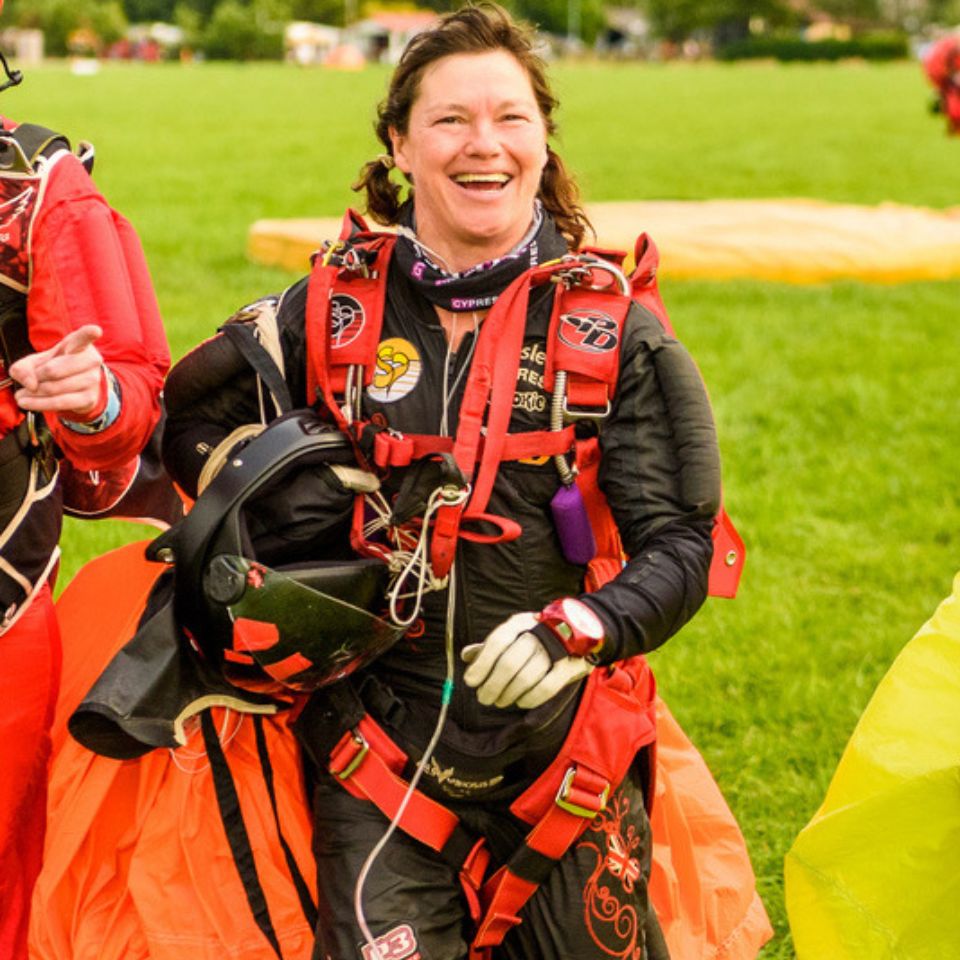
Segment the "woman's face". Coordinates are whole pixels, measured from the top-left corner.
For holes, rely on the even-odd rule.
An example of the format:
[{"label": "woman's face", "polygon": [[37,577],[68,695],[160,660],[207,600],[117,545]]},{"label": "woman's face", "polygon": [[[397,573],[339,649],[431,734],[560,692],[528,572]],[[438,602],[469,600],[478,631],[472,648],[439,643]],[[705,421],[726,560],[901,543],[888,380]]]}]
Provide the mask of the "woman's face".
[{"label": "woman's face", "polygon": [[390,129],[396,166],[413,180],[417,234],[424,244],[445,258],[447,267],[456,272],[505,253],[521,240],[532,220],[534,204],[546,159],[546,130],[527,72],[509,52],[501,50],[472,54],[455,54],[436,61],[425,70],[410,115],[406,134]]}]

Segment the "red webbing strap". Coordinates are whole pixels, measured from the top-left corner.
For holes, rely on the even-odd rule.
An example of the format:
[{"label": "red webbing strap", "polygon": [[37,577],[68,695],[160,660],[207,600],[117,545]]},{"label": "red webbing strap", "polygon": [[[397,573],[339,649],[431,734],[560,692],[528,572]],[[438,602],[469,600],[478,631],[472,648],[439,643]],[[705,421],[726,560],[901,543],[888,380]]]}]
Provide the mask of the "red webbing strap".
[{"label": "red webbing strap", "polygon": [[[597,555],[588,565],[586,585],[588,590],[595,590],[616,576],[622,568],[624,557],[615,523],[606,500],[596,483],[598,452],[593,441],[594,447],[577,444],[577,462],[580,470],[577,483],[586,504],[591,526],[597,543]],[[721,504],[712,529],[714,551],[708,575],[708,592],[711,597],[735,598],[745,561],[745,544]],[[653,313],[670,336],[675,334],[658,289],[657,278],[659,251],[649,234],[643,233],[637,239],[634,251],[636,265],[630,276],[632,298]]]},{"label": "red webbing strap", "polygon": [[478,518],[483,515],[499,465],[510,418],[520,359],[532,271],[527,271],[513,282],[498,299],[481,326],[460,410],[459,421],[452,454],[465,478],[472,478],[477,463],[484,423],[486,417],[483,452],[468,504],[442,505],[436,512],[430,547],[431,566],[436,577],[444,577],[452,566],[462,516],[468,513]]},{"label": "red webbing strap", "polygon": [[[610,780],[584,767],[573,767],[570,784],[565,792],[565,800],[570,806],[561,806],[559,794],[556,802],[530,832],[525,839],[525,845],[550,860],[558,861],[584,831],[591,821],[604,807],[611,788]],[[473,942],[479,949],[498,945],[509,930],[520,922],[519,912],[540,885],[511,872],[509,865],[497,871],[483,887],[482,893],[486,911]],[[579,812],[573,812],[569,807],[576,807]]]},{"label": "red webbing strap", "polygon": [[[358,249],[369,253],[375,251],[375,268],[369,276],[325,260],[325,255],[316,254],[308,281],[305,314],[307,357],[307,394],[311,403],[319,394],[341,428],[346,428],[346,420],[339,408],[335,392],[344,390],[348,366],[362,366],[365,384],[372,381],[385,304],[388,265],[396,239],[395,235],[370,233],[362,219],[351,210],[345,216],[340,241],[348,250],[351,242]],[[332,315],[335,298],[339,315],[334,325]]]},{"label": "red webbing strap", "polygon": [[539,885],[511,870],[522,862],[524,848],[553,861],[559,860],[597,814],[604,810],[610,794],[621,782],[640,748],[655,742],[656,730],[653,675],[643,656],[626,659],[609,668],[597,668],[588,679],[578,710],[562,748],[545,772],[511,804],[511,813],[533,826],[520,851],[484,885],[482,893],[487,910],[474,943],[479,949],[495,946],[519,920],[518,913]]},{"label": "red webbing strap", "polygon": [[595,437],[585,440],[578,441],[576,445],[577,486],[581,494],[596,544],[596,554],[587,564],[585,588],[592,593],[617,576],[624,566],[625,557],[618,529],[607,500],[600,488],[598,478],[600,455],[599,440]]},{"label": "red webbing strap", "polygon": [[653,313],[670,336],[676,336],[660,294],[657,282],[657,273],[659,265],[659,251],[651,237],[645,233],[641,233],[637,239],[634,251],[635,267],[630,276],[632,298]]},{"label": "red webbing strap", "polygon": [[[384,740],[397,749],[369,716],[365,716],[356,728],[346,732],[331,753],[328,769],[350,793],[369,799],[390,821],[395,817],[410,785],[397,773],[397,756],[390,756],[384,749]],[[414,790],[397,824],[404,832],[438,852],[442,850],[459,823],[459,817],[418,790]]]},{"label": "red webbing strap", "polygon": [[556,372],[567,372],[566,398],[570,408],[604,408],[613,395],[618,377],[622,328],[631,302],[630,298],[615,290],[597,290],[586,287],[575,286],[561,291],[555,299],[547,340],[547,352],[543,387],[549,392],[553,392]]},{"label": "red webbing strap", "polygon": [[[405,466],[422,457],[440,453],[453,452],[453,438],[436,435],[412,434],[400,434],[384,431],[376,435],[374,442],[374,462],[380,467]],[[511,461],[532,458],[545,458],[569,451],[574,444],[575,432],[573,425],[569,425],[560,431],[530,431],[507,435],[504,439],[501,454],[501,461]],[[478,459],[482,461],[485,449],[485,439],[481,437],[478,449]]]},{"label": "red webbing strap", "polygon": [[[376,235],[369,243],[364,243],[363,250],[376,253],[369,276],[344,270],[337,274],[331,295],[334,306],[347,305],[341,318],[331,318],[330,358],[334,389],[343,390],[346,367],[359,365],[364,371],[364,385],[372,382],[376,365],[376,358],[386,302],[386,283],[389,263],[396,241],[395,235]],[[357,316],[356,303],[361,307]]]},{"label": "red webbing strap", "polygon": [[[346,731],[331,753],[328,769],[352,795],[369,800],[392,822],[408,794],[409,783],[399,775],[407,757],[371,717],[365,715],[355,729]],[[446,847],[459,826],[459,817],[418,790],[414,790],[406,800],[406,804],[397,824],[408,835],[443,855]],[[484,837],[475,841],[458,867],[458,875],[472,920],[478,923],[481,915],[481,888],[489,863],[490,856]]]}]

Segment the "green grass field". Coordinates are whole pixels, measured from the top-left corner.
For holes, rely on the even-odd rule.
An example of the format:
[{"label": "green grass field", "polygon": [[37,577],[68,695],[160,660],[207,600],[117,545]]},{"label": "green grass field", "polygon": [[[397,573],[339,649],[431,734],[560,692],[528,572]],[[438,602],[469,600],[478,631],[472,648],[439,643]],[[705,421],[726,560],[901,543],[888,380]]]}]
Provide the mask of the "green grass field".
[{"label": "green grass field", "polygon": [[[710,764],[743,828],[777,936],[762,955],[767,960],[793,957],[783,902],[782,858],[793,838],[817,807],[855,721],[895,655],[948,592],[960,551],[960,490],[950,463],[960,445],[960,367],[955,358],[959,281],[882,287],[848,283],[805,288],[763,283],[668,283],[663,292],[676,326],[703,370],[714,402],[724,456],[726,502],[748,544],[747,572],[737,601],[711,601],[691,625],[653,658],[663,694]],[[82,79],[54,66],[29,70],[23,88],[3,96],[3,112],[46,123],[97,143],[97,183],[138,228],[147,250],[175,356],[211,332],[236,306],[293,278],[250,263],[243,257],[247,228],[255,218],[336,215],[350,199],[348,185],[362,161],[377,152],[370,124],[387,75],[380,68],[349,74],[269,66],[204,66],[186,68],[116,66]],[[938,207],[960,204],[960,148],[925,111],[928,95],[918,65],[703,66],[557,65],[553,73],[562,100],[560,150],[579,174],[587,200],[801,196],[865,204],[887,200]],[[93,554],[150,531],[125,524],[67,524],[61,584]]]}]

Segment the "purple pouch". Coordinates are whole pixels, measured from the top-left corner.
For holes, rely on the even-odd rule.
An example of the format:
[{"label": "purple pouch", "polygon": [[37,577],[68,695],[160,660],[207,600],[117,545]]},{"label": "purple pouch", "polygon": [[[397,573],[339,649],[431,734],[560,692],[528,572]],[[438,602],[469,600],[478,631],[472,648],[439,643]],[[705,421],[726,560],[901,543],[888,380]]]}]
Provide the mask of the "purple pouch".
[{"label": "purple pouch", "polygon": [[573,484],[561,486],[551,501],[551,511],[563,554],[566,560],[575,564],[584,565],[596,556],[596,543],[582,496],[577,485]]}]

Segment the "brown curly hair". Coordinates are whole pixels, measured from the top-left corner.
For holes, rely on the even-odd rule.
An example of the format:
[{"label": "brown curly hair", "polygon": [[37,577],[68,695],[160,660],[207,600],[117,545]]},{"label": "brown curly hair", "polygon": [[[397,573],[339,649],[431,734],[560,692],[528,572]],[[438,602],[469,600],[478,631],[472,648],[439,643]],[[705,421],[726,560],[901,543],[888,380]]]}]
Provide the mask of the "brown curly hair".
[{"label": "brown curly hair", "polygon": [[[449,55],[504,50],[512,54],[528,74],[548,136],[557,130],[552,116],[559,103],[549,88],[544,61],[534,51],[532,28],[513,20],[503,8],[492,2],[480,2],[441,17],[437,25],[418,34],[408,43],[392,76],[386,98],[379,105],[375,131],[387,154],[363,165],[353,189],[366,195],[366,210],[379,224],[392,225],[398,223],[402,188],[390,180],[392,147],[389,130],[393,128],[403,134],[407,132],[410,114],[425,70],[432,63]],[[591,226],[581,205],[578,186],[555,151],[547,146],[547,162],[542,173],[538,195],[545,209],[553,216],[558,228],[574,249],[579,247]]]}]

